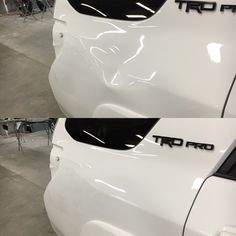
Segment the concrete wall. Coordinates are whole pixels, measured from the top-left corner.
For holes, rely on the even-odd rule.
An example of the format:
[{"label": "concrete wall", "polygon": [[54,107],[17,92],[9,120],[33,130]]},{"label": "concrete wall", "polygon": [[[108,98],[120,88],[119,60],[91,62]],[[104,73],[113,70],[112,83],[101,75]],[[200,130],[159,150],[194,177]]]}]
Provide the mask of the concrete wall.
[{"label": "concrete wall", "polygon": [[0,0],[0,13],[2,14],[6,13],[6,9],[5,8],[2,0]]},{"label": "concrete wall", "polygon": [[[17,4],[16,4],[15,0],[5,0],[7,7],[9,12],[16,11],[18,10]],[[5,7],[3,3],[3,0],[0,0],[0,13],[4,14],[7,13]]]}]

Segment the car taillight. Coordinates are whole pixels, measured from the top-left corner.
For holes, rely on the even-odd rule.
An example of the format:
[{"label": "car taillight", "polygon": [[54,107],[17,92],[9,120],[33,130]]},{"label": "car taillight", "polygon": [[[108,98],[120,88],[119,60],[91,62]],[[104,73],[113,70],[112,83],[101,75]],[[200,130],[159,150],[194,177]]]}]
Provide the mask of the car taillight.
[{"label": "car taillight", "polygon": [[229,156],[223,164],[216,173],[215,176],[226,178],[233,180],[236,180],[236,148],[234,148],[234,149],[230,154]]},{"label": "car taillight", "polygon": [[65,127],[69,135],[75,140],[79,142],[111,149],[122,150],[128,150],[133,148],[139,144],[145,137],[150,131],[159,119],[156,118],[154,119],[98,119],[67,119],[65,123]]}]

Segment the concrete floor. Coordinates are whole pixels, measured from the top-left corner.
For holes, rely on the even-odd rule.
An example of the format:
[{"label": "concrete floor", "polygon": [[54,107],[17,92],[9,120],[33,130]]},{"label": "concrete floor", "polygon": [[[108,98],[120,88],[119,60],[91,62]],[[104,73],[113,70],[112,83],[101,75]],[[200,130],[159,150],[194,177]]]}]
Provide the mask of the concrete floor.
[{"label": "concrete floor", "polygon": [[49,157],[51,146],[47,146],[47,135],[43,132],[36,132],[38,133],[29,134],[24,136],[25,142],[22,144],[23,148],[23,152],[19,152],[17,149],[17,143],[15,137],[4,138],[0,135],[0,218],[0,236],[55,236],[55,234],[51,227],[44,207],[43,196],[46,186],[50,179],[49,164]]},{"label": "concrete floor", "polygon": [[39,20],[35,20],[31,17],[28,18],[24,24],[22,17],[16,16],[4,16],[0,17],[0,113],[1,117],[64,117],[63,113],[60,110],[54,98],[48,82],[48,74],[52,63],[54,59],[54,50],[52,44],[52,31],[53,21],[51,13],[46,13],[44,20],[40,20],[41,14],[36,16]]}]

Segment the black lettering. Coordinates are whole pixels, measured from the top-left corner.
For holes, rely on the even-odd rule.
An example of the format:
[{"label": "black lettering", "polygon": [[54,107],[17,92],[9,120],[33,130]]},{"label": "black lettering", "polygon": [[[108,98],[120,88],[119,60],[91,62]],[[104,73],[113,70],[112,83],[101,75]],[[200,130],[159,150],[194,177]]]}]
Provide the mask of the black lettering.
[{"label": "black lettering", "polygon": [[197,11],[200,15],[202,12],[203,11],[215,11],[217,7],[217,3],[215,2],[196,1],[177,0],[174,1],[179,4],[178,7],[180,9],[182,9],[184,4],[186,4],[185,12],[189,13],[191,9],[192,10]]},{"label": "black lettering", "polygon": [[232,5],[222,4],[220,10],[222,12],[224,12],[226,10],[231,10],[234,14],[236,11],[236,5]]},{"label": "black lettering", "polygon": [[196,143],[192,142],[187,141],[189,142],[186,143],[186,147],[194,146],[192,147],[196,148]]},{"label": "black lettering", "polygon": [[[157,143],[161,146],[167,145],[171,148],[173,148],[175,146],[183,146],[184,144],[184,140],[180,138],[178,138],[162,136],[153,135],[153,139],[154,138],[156,143]],[[214,146],[213,144],[201,143],[189,141],[187,141],[185,146],[189,148],[191,148],[191,147],[195,149],[211,151],[214,150]]]},{"label": "black lettering", "polygon": [[172,138],[168,137],[162,137],[161,146],[163,146],[165,144],[172,148],[173,146],[173,142]]},{"label": "black lettering", "polygon": [[[155,137],[155,142],[160,144],[160,146],[163,146],[165,144],[172,148],[174,146],[183,146],[183,144],[184,140],[179,138],[168,137],[160,136],[153,135],[154,139]],[[160,143],[159,141],[160,139]]]},{"label": "black lettering", "polygon": [[159,138],[162,138],[159,136],[153,135],[153,138],[155,138],[155,142],[158,143]]},{"label": "black lettering", "polygon": [[[165,137],[153,135],[154,139],[155,137],[155,142],[160,144],[162,147],[165,143],[166,144],[170,147],[172,148],[172,139],[169,137]],[[159,141],[160,139],[160,143]]]},{"label": "black lettering", "polygon": [[217,6],[217,3],[215,2],[205,2],[201,4],[201,10],[204,11],[215,11]]},{"label": "black lettering", "polygon": [[205,146],[205,150],[209,150],[210,151],[214,150],[214,145],[212,144],[206,144]]},{"label": "black lettering", "polygon": [[199,149],[204,150],[205,148],[205,144],[200,143],[196,143],[196,149]]},{"label": "black lettering", "polygon": [[192,142],[188,141],[186,144],[186,147],[191,147],[191,146],[195,148],[196,149],[207,150],[209,151],[214,150],[214,145],[212,144],[208,144],[200,143]]},{"label": "black lettering", "polygon": [[178,146],[183,146],[183,144],[184,140],[179,138],[173,138],[172,143],[173,145]]},{"label": "black lettering", "polygon": [[187,1],[175,0],[176,3],[180,3],[179,4],[178,8],[181,9],[182,9],[183,3],[187,3],[185,2]]},{"label": "black lettering", "polygon": [[189,12],[191,10],[196,10],[199,14],[203,13],[201,11],[201,3],[197,2],[187,2],[186,12]]}]

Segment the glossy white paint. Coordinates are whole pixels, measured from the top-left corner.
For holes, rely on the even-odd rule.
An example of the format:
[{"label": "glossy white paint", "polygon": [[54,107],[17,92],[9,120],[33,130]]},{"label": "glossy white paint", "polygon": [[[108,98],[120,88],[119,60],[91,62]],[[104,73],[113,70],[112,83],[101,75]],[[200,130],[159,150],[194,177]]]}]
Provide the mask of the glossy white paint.
[{"label": "glossy white paint", "polygon": [[[152,117],[220,117],[229,88],[236,73],[236,64],[235,60],[236,50],[235,42],[236,34],[235,29],[236,25],[235,14],[230,12],[220,13],[219,5],[223,3],[235,4],[234,0],[218,0],[218,10],[214,12],[205,12],[201,15],[195,12],[187,13],[178,9],[178,5],[172,0],[168,0],[157,14],[147,20],[135,22],[130,22],[93,17],[80,14],[73,9],[67,1],[58,0],[55,9],[55,23],[53,34],[56,57],[50,72],[50,82],[57,101],[65,114],[74,117],[135,117],[139,116]],[[236,116],[235,106],[232,110],[228,110],[228,116]]]},{"label": "glossy white paint", "polygon": [[235,118],[236,116],[236,82],[235,82],[231,92],[231,94],[228,101],[225,112],[225,117],[229,117],[232,116],[232,113]]},{"label": "glossy white paint", "polygon": [[235,202],[236,196],[236,182],[231,180],[224,179],[216,177],[210,177],[205,183],[198,196],[189,217],[188,222],[186,227],[185,236],[236,236],[236,206]]},{"label": "glossy white paint", "polygon": [[83,227],[81,234],[81,236],[117,236],[117,235],[122,236],[134,236],[126,232],[119,229],[118,228],[106,223],[99,221],[92,221],[88,223]]},{"label": "glossy white paint", "polygon": [[[186,218],[193,202],[204,180],[209,176],[220,166],[236,144],[236,119],[161,119],[138,146],[130,150],[124,151],[112,150],[85,144],[74,141],[65,130],[64,125],[65,120],[61,119],[57,125],[53,140],[53,148],[51,158],[52,178],[45,192],[45,203],[49,218],[57,233],[64,236],[73,236],[77,235],[86,236],[94,235],[99,236],[152,236],[156,235],[175,236],[181,236]],[[187,141],[191,141],[215,144],[215,151],[204,151],[181,147],[171,148],[155,143],[152,135],[159,135],[182,138]]]}]

